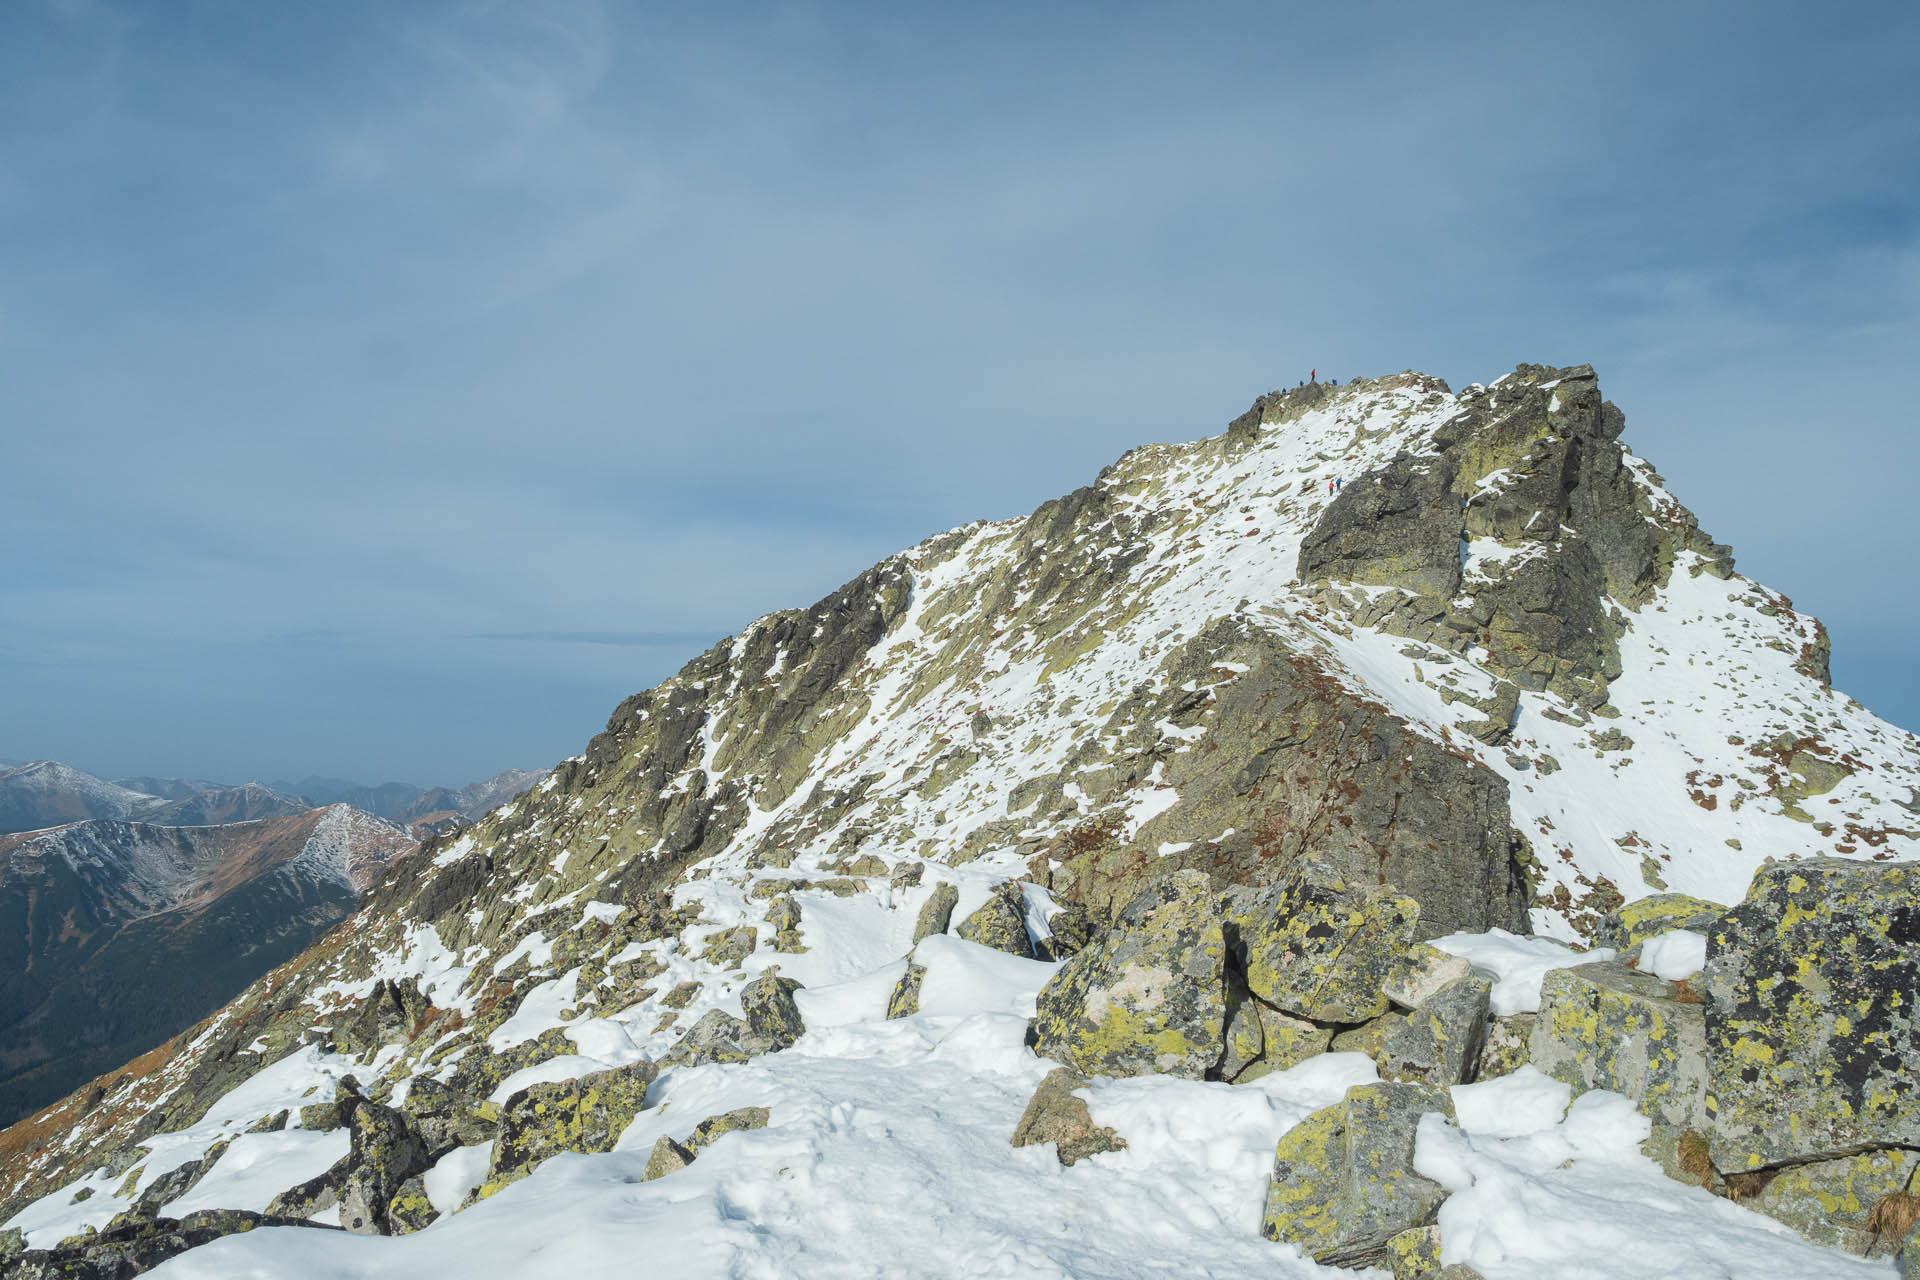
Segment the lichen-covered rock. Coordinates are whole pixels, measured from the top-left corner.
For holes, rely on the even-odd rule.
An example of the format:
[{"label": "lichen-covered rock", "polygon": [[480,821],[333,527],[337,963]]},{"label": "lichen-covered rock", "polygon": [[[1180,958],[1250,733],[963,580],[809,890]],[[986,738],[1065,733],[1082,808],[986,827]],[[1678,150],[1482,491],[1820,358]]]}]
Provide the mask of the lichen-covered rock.
[{"label": "lichen-covered rock", "polygon": [[211,1170],[230,1143],[223,1140],[214,1144],[202,1157],[186,1161],[172,1169],[157,1176],[141,1192],[133,1209],[137,1215],[152,1218],[157,1217],[168,1203],[186,1194]]},{"label": "lichen-covered rock", "polygon": [[1034,953],[1024,916],[1024,900],[1019,886],[1011,881],[996,886],[985,902],[965,919],[954,931],[961,939],[1024,958],[1032,958]]},{"label": "lichen-covered rock", "polygon": [[390,1234],[388,1211],[391,1201],[408,1179],[428,1168],[428,1149],[403,1112],[364,1099],[355,1109],[349,1124],[351,1147],[339,1188],[340,1226],[355,1234]]},{"label": "lichen-covered rock", "polygon": [[1406,967],[1388,977],[1382,989],[1391,1004],[1410,1011],[1423,1006],[1433,995],[1452,982],[1471,975],[1471,964],[1463,957],[1440,951],[1425,943],[1416,943],[1409,951]]},{"label": "lichen-covered rock", "polygon": [[771,1041],[755,1034],[745,1020],[717,1009],[707,1011],[660,1060],[660,1066],[688,1066],[715,1063],[742,1062],[770,1051],[774,1047]]},{"label": "lichen-covered rock", "polygon": [[497,1112],[489,1118],[480,1113],[487,1094],[463,1093],[431,1076],[422,1075],[412,1079],[400,1107],[426,1147],[429,1159],[434,1159],[457,1146],[472,1145],[493,1139],[497,1125]]},{"label": "lichen-covered rock", "polygon": [[654,1144],[643,1172],[643,1181],[652,1181],[689,1166],[695,1160],[695,1153],[669,1136],[661,1135]]},{"label": "lichen-covered rock", "polygon": [[1085,948],[1097,933],[1097,924],[1091,912],[1081,904],[1064,900],[1047,922],[1049,937],[1035,944],[1035,956],[1041,960],[1058,961],[1069,958]]},{"label": "lichen-covered rock", "polygon": [[746,1107],[707,1117],[696,1125],[686,1144],[687,1149],[696,1154],[727,1133],[764,1129],[770,1120],[770,1110],[765,1107]]},{"label": "lichen-covered rock", "polygon": [[1440,1249],[1440,1234],[1437,1226],[1422,1226],[1403,1231],[1388,1239],[1386,1250],[1386,1261],[1395,1280],[1429,1280],[1441,1270]]},{"label": "lichen-covered rock", "polygon": [[503,1105],[500,1134],[492,1149],[486,1181],[472,1194],[474,1199],[484,1199],[532,1172],[540,1163],[560,1152],[600,1153],[610,1150],[628,1125],[644,1106],[647,1090],[658,1073],[654,1064],[645,1061],[564,1081],[537,1083],[512,1095]]},{"label": "lichen-covered rock", "polygon": [[1715,1194],[1725,1194],[1725,1188],[1718,1171],[1713,1167],[1705,1134],[1699,1131],[1678,1129],[1655,1121],[1648,1136],[1640,1144],[1641,1153],[1658,1164],[1669,1179],[1691,1186],[1698,1186]]},{"label": "lichen-covered rock", "polygon": [[687,980],[677,984],[660,999],[660,1003],[666,1008],[676,1010],[683,1009],[695,999],[703,989],[704,984],[697,980]]},{"label": "lichen-covered rock", "polygon": [[1920,1153],[1898,1148],[1877,1150],[1830,1160],[1802,1163],[1747,1176],[1755,1186],[1741,1188],[1739,1173],[1733,1176],[1740,1204],[1780,1221],[1815,1243],[1864,1255],[1877,1243],[1871,1225],[1875,1209],[1888,1197],[1906,1193],[1920,1167]]},{"label": "lichen-covered rock", "polygon": [[1378,1016],[1388,1009],[1387,984],[1408,967],[1407,952],[1419,919],[1419,905],[1384,885],[1367,885],[1345,875],[1326,862],[1309,858],[1298,863],[1275,889],[1263,891],[1240,890],[1227,894],[1225,909],[1237,958],[1253,993],[1280,1010],[1319,1022],[1358,1023]]},{"label": "lichen-covered rock", "polygon": [[0,1231],[0,1268],[4,1268],[26,1250],[23,1231],[18,1228],[8,1228]]},{"label": "lichen-covered rock", "polygon": [[275,1112],[263,1115],[248,1128],[247,1133],[264,1133],[284,1131],[288,1126],[291,1116],[290,1110],[282,1109]]},{"label": "lichen-covered rock", "polygon": [[412,1037],[430,1009],[430,1002],[411,979],[380,979],[350,1018],[334,1032],[337,1052],[364,1055],[386,1044],[404,1043]]},{"label": "lichen-covered rock", "polygon": [[1901,1280],[1920,1280],[1920,1226],[1916,1226],[1910,1230],[1904,1245],[1901,1249],[1898,1256]]},{"label": "lichen-covered rock", "polygon": [[788,954],[804,953],[807,949],[801,939],[799,928],[802,917],[801,908],[790,893],[777,896],[770,902],[766,917],[767,921],[775,929],[774,950]]},{"label": "lichen-covered rock", "polygon": [[1534,1013],[1489,1017],[1487,1034],[1475,1080],[1487,1080],[1504,1076],[1531,1062],[1531,1038],[1538,1018]]},{"label": "lichen-covered rock", "polygon": [[1215,894],[1205,874],[1186,869],[1153,883],[1122,910],[1111,932],[1066,963],[1039,992],[1034,1027],[1037,1053],[1065,1062],[1085,1075],[1128,1076],[1155,1073],[1198,1079],[1213,1071],[1223,1056],[1226,1011],[1225,942]]},{"label": "lichen-covered rock", "polygon": [[304,1105],[298,1110],[298,1125],[301,1129],[313,1131],[330,1131],[346,1127],[350,1121],[354,1109],[363,1098],[356,1079],[349,1074],[335,1083],[335,1097],[327,1102]]},{"label": "lichen-covered rock", "polygon": [[740,968],[757,945],[758,931],[754,926],[743,925],[706,935],[703,959],[717,968],[730,970]]},{"label": "lichen-covered rock", "polygon": [[1711,926],[1704,982],[1712,1123],[1709,1131],[1715,1164],[1728,1171],[1845,1154],[1865,1146],[1920,1145],[1920,875],[1920,863],[1868,863],[1833,858],[1764,865],[1756,874],[1745,899]]},{"label": "lichen-covered rock", "polygon": [[1430,996],[1423,1005],[1405,1015],[1405,1020],[1385,1037],[1376,1059],[1384,1079],[1429,1083],[1447,1086],[1469,1082],[1477,1073],[1486,1037],[1491,980],[1471,973],[1454,980]]},{"label": "lichen-covered rock", "polygon": [[342,1158],[322,1173],[277,1193],[269,1202],[266,1211],[268,1216],[298,1220],[305,1220],[336,1207],[339,1202],[339,1192],[350,1166],[351,1155]]},{"label": "lichen-covered rock", "polygon": [[1383,467],[1344,486],[1300,546],[1297,568],[1302,582],[1337,580],[1403,588],[1416,595],[1450,599],[1459,589],[1461,574],[1461,506],[1450,490],[1455,468],[1452,458],[1419,458],[1403,453]]},{"label": "lichen-covered rock", "polygon": [[1230,973],[1225,1031],[1225,1049],[1217,1068],[1218,1078],[1230,1081],[1235,1079],[1262,1056],[1265,1045],[1264,1029],[1260,1019],[1258,1002],[1234,981]]},{"label": "lichen-covered rock", "polygon": [[1705,1129],[1707,1122],[1707,1073],[1704,1010],[1699,1003],[1677,998],[1689,994],[1687,988],[1636,972],[1615,961],[1549,971],[1542,981],[1541,1006],[1530,1041],[1531,1064],[1543,1072],[1573,1086],[1576,1090],[1605,1089],[1627,1095],[1654,1121],[1683,1129]]},{"label": "lichen-covered rock", "polygon": [[1401,1011],[1392,1010],[1365,1023],[1343,1029],[1333,1036],[1330,1047],[1335,1053],[1362,1053],[1378,1062],[1388,1039],[1408,1027],[1409,1014]]},{"label": "lichen-covered rock", "polygon": [[666,966],[660,958],[652,953],[646,954],[610,967],[605,978],[591,994],[596,1008],[605,1014],[617,1013],[647,998],[654,990],[646,985],[666,970]]},{"label": "lichen-covered rock", "polygon": [[423,1177],[416,1175],[406,1180],[390,1199],[387,1208],[388,1235],[410,1234],[426,1228],[440,1216],[426,1193]]},{"label": "lichen-covered rock", "polygon": [[1593,945],[1624,951],[1668,930],[1682,928],[1705,934],[1726,910],[1724,906],[1686,894],[1662,893],[1628,902],[1603,915],[1596,925],[1592,938]]},{"label": "lichen-covered rock", "polygon": [[1094,1124],[1087,1103],[1073,1092],[1085,1084],[1084,1079],[1068,1068],[1062,1067],[1053,1070],[1042,1080],[1020,1117],[1011,1139],[1013,1147],[1050,1143],[1055,1144],[1057,1157],[1061,1165],[1070,1166],[1091,1155],[1124,1149],[1126,1144],[1113,1129]]},{"label": "lichen-covered rock", "polygon": [[1335,1034],[1334,1029],[1283,1013],[1255,1000],[1250,1002],[1259,1020],[1262,1042],[1259,1057],[1230,1078],[1236,1083],[1250,1083],[1274,1072],[1287,1070],[1327,1050]]},{"label": "lichen-covered rock", "polygon": [[804,1023],[793,993],[803,988],[797,980],[766,972],[742,989],[740,997],[750,1034],[757,1040],[765,1041],[770,1047],[768,1051],[778,1051],[790,1047],[805,1031]]},{"label": "lichen-covered rock", "polygon": [[10,1258],[0,1252],[6,1280],[123,1280],[150,1271],[175,1256],[219,1238],[265,1226],[285,1226],[318,1228],[320,1224],[237,1210],[210,1209],[196,1212],[180,1218],[128,1218],[100,1231],[67,1238],[50,1250],[23,1249]]},{"label": "lichen-covered rock", "polygon": [[924,966],[910,962],[890,995],[886,1015],[889,1020],[911,1016],[918,1013],[921,987],[926,973]]},{"label": "lichen-covered rock", "polygon": [[1412,1169],[1416,1130],[1422,1115],[1435,1111],[1453,1119],[1452,1101],[1446,1089],[1410,1083],[1381,1083],[1351,1087],[1342,1101],[1312,1114],[1280,1138],[1265,1205],[1263,1231],[1268,1239],[1296,1244],[1321,1264],[1356,1266],[1385,1262],[1388,1242],[1402,1231],[1429,1224],[1447,1192]]},{"label": "lichen-covered rock", "polygon": [[951,882],[942,881],[936,885],[918,915],[912,941],[916,944],[926,937],[946,933],[959,897],[957,889]]}]

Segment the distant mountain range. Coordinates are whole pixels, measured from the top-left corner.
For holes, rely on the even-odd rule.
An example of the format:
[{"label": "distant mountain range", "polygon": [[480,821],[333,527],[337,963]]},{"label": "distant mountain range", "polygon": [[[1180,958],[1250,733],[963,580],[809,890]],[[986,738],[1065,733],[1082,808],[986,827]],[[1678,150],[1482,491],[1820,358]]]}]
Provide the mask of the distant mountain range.
[{"label": "distant mountain range", "polygon": [[418,845],[406,830],[344,804],[222,825],[164,825],[103,817],[0,838],[0,1125],[10,1121],[202,1018],[260,974],[298,953],[353,909],[374,872]]},{"label": "distant mountain range", "polygon": [[374,872],[429,837],[461,829],[545,776],[545,771],[511,770],[455,790],[391,783],[371,787],[335,779],[231,785],[205,780],[139,776],[107,781],[60,762],[43,760],[0,768],[0,1127],[190,1025],[271,968],[298,953],[354,908]]},{"label": "distant mountain range", "polygon": [[97,819],[127,819],[160,826],[200,826],[290,816],[328,805],[347,804],[375,816],[411,827],[424,821],[430,832],[468,824],[546,776],[547,770],[511,770],[459,788],[424,788],[396,781],[372,786],[339,779],[311,777],[298,781],[248,782],[237,786],[208,780],[136,776],[107,781],[57,761],[43,760],[0,768],[0,834],[36,831],[73,822]]},{"label": "distant mountain range", "polygon": [[346,803],[388,820],[409,823],[438,814],[455,813],[473,822],[545,777],[549,771],[509,769],[490,778],[458,788],[422,788],[404,783],[391,782],[370,786],[340,779],[312,776],[296,781],[272,781],[265,785],[280,794],[301,796],[320,804]]}]

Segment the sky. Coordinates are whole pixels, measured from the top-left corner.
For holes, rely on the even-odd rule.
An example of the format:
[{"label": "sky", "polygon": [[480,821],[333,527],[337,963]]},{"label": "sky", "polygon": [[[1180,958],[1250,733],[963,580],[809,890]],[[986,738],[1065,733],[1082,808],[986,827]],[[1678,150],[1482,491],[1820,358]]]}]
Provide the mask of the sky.
[{"label": "sky", "polygon": [[959,522],[1023,514],[1137,444],[1210,435],[1270,387],[1419,368],[1462,386],[1527,363],[1591,363],[1629,421],[1626,436],[1750,573],[1829,623],[1836,685],[1898,724],[1920,729],[1913,477],[1920,455],[1920,7],[1902,4],[1474,5],[664,5],[569,2],[280,5],[27,0],[0,6],[0,758],[59,758],[95,773],[456,783],[577,753],[617,703],[763,612],[810,603],[885,555]]}]

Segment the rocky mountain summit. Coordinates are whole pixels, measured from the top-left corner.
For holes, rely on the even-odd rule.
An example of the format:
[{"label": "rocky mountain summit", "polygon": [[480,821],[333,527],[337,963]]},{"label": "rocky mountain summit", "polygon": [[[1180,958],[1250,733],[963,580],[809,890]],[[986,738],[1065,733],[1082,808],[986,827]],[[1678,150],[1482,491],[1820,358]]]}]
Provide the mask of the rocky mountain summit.
[{"label": "rocky mountain summit", "polygon": [[[8,1276],[411,1273],[598,1274],[639,1255],[690,1273],[1305,1274],[1369,1265],[1403,1276],[1883,1275],[1913,1218],[1915,945],[1920,743],[1830,688],[1821,625],[1747,578],[1635,454],[1589,368],[1525,367],[1461,393],[1418,373],[1264,395],[1220,437],[1139,449],[1025,519],[957,528],[876,565],[812,608],[769,614],[615,709],[604,732],[517,801],[385,868],[359,912],[179,1039],[0,1135]],[[345,1236],[420,1234],[383,1251]]]}]

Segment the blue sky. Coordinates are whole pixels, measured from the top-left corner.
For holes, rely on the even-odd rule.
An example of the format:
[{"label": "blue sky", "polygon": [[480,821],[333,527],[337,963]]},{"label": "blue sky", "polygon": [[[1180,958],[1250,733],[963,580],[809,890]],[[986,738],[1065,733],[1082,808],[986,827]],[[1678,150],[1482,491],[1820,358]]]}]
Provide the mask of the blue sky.
[{"label": "blue sky", "polygon": [[763,611],[810,602],[885,554],[963,520],[1013,515],[1080,484],[1133,444],[1214,433],[1258,393],[1317,368],[1338,378],[1418,367],[1464,385],[1526,362],[1594,362],[1642,451],[1748,571],[1829,622],[1837,684],[1896,722],[1920,728],[1914,649],[1920,323],[1920,10],[1910,5],[1323,6],[1076,6],[113,3],[25,0],[0,11],[0,757],[59,757],[96,772],[457,781],[577,752],[616,702]]}]

